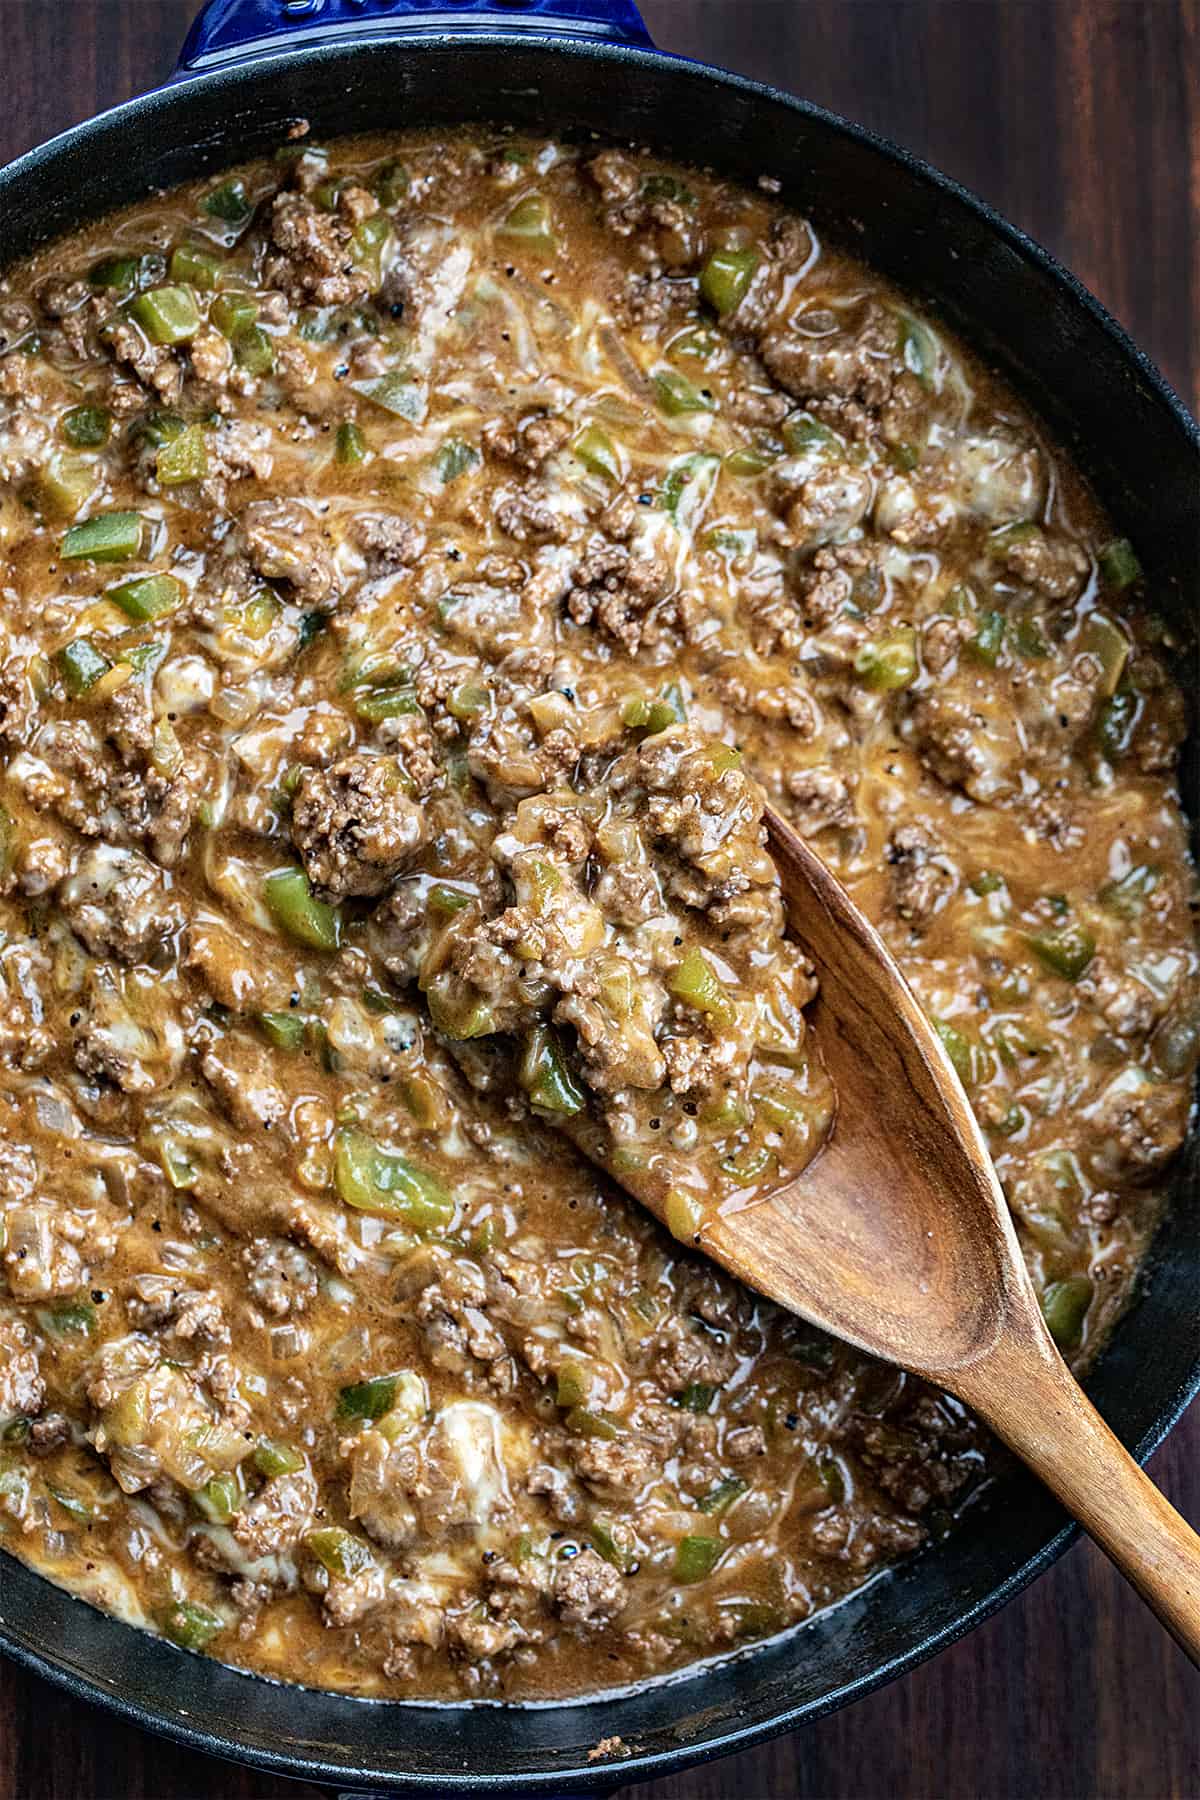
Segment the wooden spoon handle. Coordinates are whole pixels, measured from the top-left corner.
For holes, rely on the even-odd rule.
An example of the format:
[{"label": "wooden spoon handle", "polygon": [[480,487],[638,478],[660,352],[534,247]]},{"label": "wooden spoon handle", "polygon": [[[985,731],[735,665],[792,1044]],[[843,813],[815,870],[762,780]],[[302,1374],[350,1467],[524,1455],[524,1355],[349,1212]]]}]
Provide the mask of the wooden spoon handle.
[{"label": "wooden spoon handle", "polygon": [[954,1391],[1026,1462],[1089,1533],[1150,1606],[1195,1665],[1200,1666],[1200,1538],[1158,1490],[1103,1421],[1044,1332],[1032,1329],[1008,1334],[983,1361],[954,1380]]}]

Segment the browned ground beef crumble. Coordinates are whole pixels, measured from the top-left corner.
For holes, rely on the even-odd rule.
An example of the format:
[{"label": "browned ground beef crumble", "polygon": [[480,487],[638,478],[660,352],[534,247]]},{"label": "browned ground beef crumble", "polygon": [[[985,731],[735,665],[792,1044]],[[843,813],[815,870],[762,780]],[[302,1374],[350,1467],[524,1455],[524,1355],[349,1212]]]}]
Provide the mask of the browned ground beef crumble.
[{"label": "browned ground beef crumble", "polygon": [[833,1102],[803,1019],[820,977],[785,930],[760,824],[763,793],[805,833],[881,929],[938,1027],[986,1131],[1051,1328],[1073,1358],[1086,1358],[1124,1303],[1189,1116],[1199,1021],[1190,870],[1173,774],[1184,722],[1170,639],[1134,557],[1027,413],[942,330],[772,198],[633,154],[482,135],[308,147],[149,203],[47,252],[0,287],[0,1546],[101,1605],[236,1664],[316,1685],[378,1695],[559,1695],[639,1679],[798,1621],[942,1531],[987,1470],[987,1440],[958,1404],[785,1318],[688,1252],[575,1154],[571,1132],[675,1195],[676,1214],[768,1187],[819,1150]]}]

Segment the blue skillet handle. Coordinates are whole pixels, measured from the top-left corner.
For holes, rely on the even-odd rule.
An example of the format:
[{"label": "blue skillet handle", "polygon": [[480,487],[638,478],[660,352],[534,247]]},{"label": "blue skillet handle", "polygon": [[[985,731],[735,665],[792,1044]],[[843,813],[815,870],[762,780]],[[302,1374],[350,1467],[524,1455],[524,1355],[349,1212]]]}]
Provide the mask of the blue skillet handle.
[{"label": "blue skillet handle", "polygon": [[447,32],[467,34],[500,30],[527,30],[650,48],[652,43],[633,0],[206,0],[190,30],[173,78],[222,67],[280,49],[344,39],[390,39]]}]

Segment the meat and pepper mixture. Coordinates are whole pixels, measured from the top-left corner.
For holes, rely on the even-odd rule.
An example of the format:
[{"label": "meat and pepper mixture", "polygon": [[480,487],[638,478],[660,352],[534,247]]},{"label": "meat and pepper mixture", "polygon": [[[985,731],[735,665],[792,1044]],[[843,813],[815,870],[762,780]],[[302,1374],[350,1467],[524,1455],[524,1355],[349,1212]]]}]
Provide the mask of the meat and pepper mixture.
[{"label": "meat and pepper mixture", "polygon": [[783,1317],[697,1258],[577,1156],[569,1137],[587,1121],[618,1173],[661,1172],[686,1239],[696,1189],[740,1195],[803,1163],[828,1129],[831,1099],[802,1021],[819,975],[786,937],[759,821],[763,791],[807,836],[882,930],[934,1020],[985,1128],[1052,1331],[1084,1359],[1126,1298],[1188,1120],[1200,1022],[1189,869],[1173,771],[1184,724],[1171,636],[1136,560],[1029,415],[933,322],[785,209],[768,180],[754,193],[632,153],[485,135],[284,147],[275,160],[155,200],[45,254],[0,285],[0,1107],[0,1546],[99,1604],[194,1648],[275,1676],[366,1694],[552,1696],[635,1680],[796,1622],[942,1531],[987,1468],[987,1441],[958,1404]]}]

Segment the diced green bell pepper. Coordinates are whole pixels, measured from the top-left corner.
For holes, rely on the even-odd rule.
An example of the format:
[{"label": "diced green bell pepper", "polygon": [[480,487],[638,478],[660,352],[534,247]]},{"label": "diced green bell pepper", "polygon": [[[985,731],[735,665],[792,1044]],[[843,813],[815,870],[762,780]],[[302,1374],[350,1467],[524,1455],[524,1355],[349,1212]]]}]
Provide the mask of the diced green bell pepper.
[{"label": "diced green bell pepper", "polygon": [[472,896],[459,890],[451,888],[443,884],[437,884],[429,890],[427,898],[427,907],[430,913],[443,918],[451,917],[464,910],[472,904]]},{"label": "diced green bell pepper", "polygon": [[231,225],[241,225],[250,215],[251,207],[243,182],[235,177],[224,182],[204,196],[201,202],[201,210],[209,216]]},{"label": "diced green bell pepper", "polygon": [[317,900],[313,895],[307,878],[300,868],[278,870],[266,878],[263,887],[263,896],[268,909],[278,925],[301,943],[318,950],[333,951],[339,947],[341,939],[341,908]]},{"label": "diced green bell pepper", "polygon": [[668,990],[678,999],[721,1024],[731,1024],[736,1015],[735,1002],[701,950],[694,948],[687,952],[668,977]]},{"label": "diced green bell pepper", "polygon": [[1140,864],[1132,867],[1122,877],[1103,884],[1097,897],[1104,908],[1122,918],[1130,920],[1140,917],[1144,910],[1145,900],[1157,885],[1162,871],[1155,865]]},{"label": "diced green bell pepper", "polygon": [[341,1199],[352,1208],[379,1216],[400,1218],[418,1230],[439,1230],[452,1223],[455,1208],[452,1196],[435,1176],[397,1153],[386,1151],[364,1132],[354,1127],[341,1127],[335,1137],[334,1181]]},{"label": "diced green bell pepper", "polygon": [[631,1573],[637,1559],[636,1550],[637,1541],[628,1525],[619,1525],[615,1527],[606,1520],[595,1518],[588,1527],[589,1535],[597,1552],[604,1560],[625,1573]]},{"label": "diced green bell pepper", "polygon": [[93,449],[102,447],[108,442],[112,427],[112,414],[106,407],[88,404],[82,404],[68,410],[61,418],[59,424],[63,436],[72,447],[78,449]]},{"label": "diced green bell pepper", "polygon": [[881,691],[899,690],[911,684],[918,672],[915,632],[910,628],[901,628],[888,636],[871,640],[862,646],[855,657],[854,671],[867,687]]},{"label": "diced green bell pepper", "polygon": [[405,682],[369,688],[355,699],[355,710],[359,717],[371,723],[375,723],[387,718],[419,714],[422,710],[412,687]]},{"label": "diced green bell pepper", "polygon": [[447,709],[453,717],[464,723],[470,722],[491,709],[493,704],[491,689],[474,682],[465,682],[453,690],[446,700]]},{"label": "diced green bell pepper", "polygon": [[292,1447],[281,1442],[264,1436],[259,1439],[251,1458],[257,1472],[268,1479],[297,1472],[304,1467],[305,1458]]},{"label": "diced green bell pepper", "polygon": [[184,591],[182,583],[169,574],[161,573],[139,577],[107,590],[106,597],[136,622],[151,621],[175,609],[181,602]]},{"label": "diced green bell pepper", "polygon": [[437,471],[443,483],[448,485],[478,466],[482,459],[480,453],[475,447],[460,440],[451,438],[445,441],[439,449],[436,460]]},{"label": "diced green bell pepper", "polygon": [[709,1515],[719,1515],[725,1512],[733,1502],[748,1490],[748,1484],[743,1478],[729,1477],[716,1484],[698,1503],[698,1509]]},{"label": "diced green bell pepper", "polygon": [[1046,1324],[1056,1344],[1063,1350],[1077,1347],[1082,1337],[1084,1322],[1093,1297],[1093,1284],[1087,1277],[1073,1277],[1049,1284],[1041,1297],[1041,1307]]},{"label": "diced green bell pepper", "polygon": [[339,1420],[375,1421],[389,1413],[395,1405],[398,1379],[394,1376],[380,1376],[342,1387],[339,1393],[337,1416]]},{"label": "diced green bell pepper", "polygon": [[127,560],[137,556],[141,547],[144,520],[137,512],[123,511],[99,515],[69,529],[63,539],[60,553],[64,560],[89,560],[97,562]]},{"label": "diced green bell pepper", "polygon": [[672,1236],[678,1241],[687,1245],[693,1245],[697,1240],[703,1219],[703,1205],[696,1196],[679,1188],[673,1188],[668,1192],[664,1205],[664,1221]]},{"label": "diced green bell pepper", "polygon": [[653,375],[653,384],[660,409],[669,417],[714,411],[716,403],[712,396],[703,392],[686,376],[680,371],[671,369],[661,369]]},{"label": "diced green bell pepper", "polygon": [[966,1085],[971,1082],[974,1072],[974,1058],[971,1044],[967,1037],[955,1027],[945,1020],[933,1019],[934,1028],[961,1082]]},{"label": "diced green bell pepper", "polygon": [[164,1635],[179,1646],[191,1650],[203,1650],[225,1627],[225,1621],[219,1614],[204,1606],[190,1601],[181,1601],[169,1605],[157,1615],[157,1622]]},{"label": "diced green bell pepper", "polygon": [[90,269],[88,277],[90,286],[115,292],[122,292],[131,289],[137,284],[141,268],[141,258],[137,256],[114,256],[99,260]]},{"label": "diced green bell pepper", "polygon": [[1113,539],[1101,549],[1098,555],[1098,564],[1101,575],[1107,584],[1119,592],[1139,581],[1142,575],[1141,565],[1128,538]]},{"label": "diced green bell pepper", "polygon": [[266,1011],[258,1014],[258,1023],[267,1039],[278,1049],[289,1052],[298,1051],[303,1045],[307,1022],[304,1016],[296,1012],[280,1011]]},{"label": "diced green bell pepper", "polygon": [[663,171],[657,171],[644,178],[640,192],[643,199],[673,202],[686,206],[694,206],[696,197],[694,193],[674,175]]},{"label": "diced green bell pepper", "polygon": [[1096,948],[1094,937],[1082,926],[1071,924],[1057,930],[1028,934],[1026,941],[1042,963],[1052,972],[1072,982],[1080,978],[1094,957]]},{"label": "diced green bell pepper", "polygon": [[60,1507],[75,1521],[82,1524],[92,1522],[96,1515],[95,1509],[91,1502],[76,1492],[47,1480],[46,1485],[49,1492]]},{"label": "diced green bell pepper", "polygon": [[744,1186],[758,1179],[773,1160],[773,1153],[763,1145],[743,1150],[739,1155],[722,1158],[719,1165],[722,1171],[740,1185]]},{"label": "diced green bell pepper", "polygon": [[113,665],[88,637],[81,637],[61,648],[55,655],[54,660],[62,676],[69,693],[76,698],[82,697]]},{"label": "diced green bell pepper", "polygon": [[673,1570],[676,1581],[689,1584],[703,1580],[713,1572],[721,1555],[722,1545],[720,1540],[712,1537],[690,1534],[680,1539],[677,1545]]},{"label": "diced green bell pepper", "polygon": [[496,229],[498,235],[547,248],[553,247],[556,241],[553,217],[549,201],[543,194],[531,193],[519,200]]},{"label": "diced green bell pepper", "polygon": [[557,1371],[555,1400],[557,1405],[568,1409],[585,1405],[591,1388],[585,1372],[577,1362],[563,1362]]},{"label": "diced green bell pepper", "polygon": [[760,475],[772,466],[778,459],[778,453],[767,449],[746,446],[729,452],[724,459],[724,468],[737,477],[752,477]]},{"label": "diced green bell pepper", "polygon": [[981,615],[975,635],[968,641],[967,648],[972,657],[990,667],[997,667],[1003,647],[1006,633],[1006,622],[1003,614],[995,611],[988,611]]},{"label": "diced green bell pepper", "polygon": [[620,481],[622,473],[621,460],[609,433],[600,425],[590,424],[577,435],[571,445],[572,454],[591,472],[613,481]]},{"label": "diced green bell pepper", "polygon": [[232,340],[242,331],[255,324],[258,314],[258,303],[250,294],[238,291],[227,291],[217,295],[211,304],[210,321],[223,335]]},{"label": "diced green bell pepper", "polygon": [[784,441],[789,451],[794,455],[813,449],[833,449],[839,444],[836,434],[828,427],[808,413],[804,411],[791,415],[785,420],[781,429]]},{"label": "diced green bell pepper", "polygon": [[382,276],[382,258],[384,247],[391,232],[391,222],[386,212],[380,211],[361,219],[354,229],[351,246],[353,258],[357,266],[366,273],[373,290],[379,286]]},{"label": "diced green bell pepper", "polygon": [[668,729],[672,724],[686,722],[687,712],[685,699],[678,683],[670,683],[660,696],[653,698],[637,695],[628,696],[621,705],[621,722],[630,729],[644,729],[652,735]]},{"label": "diced green bell pepper", "polygon": [[705,453],[695,453],[676,461],[667,472],[660,491],[660,505],[676,524],[688,525],[696,518],[711,495],[719,472],[720,462],[716,456]]},{"label": "diced green bell pepper", "polygon": [[231,1471],[216,1474],[201,1488],[192,1493],[192,1502],[203,1515],[213,1523],[225,1525],[238,1513],[244,1503],[245,1493],[236,1473]]},{"label": "diced green bell pepper", "polygon": [[199,424],[192,424],[161,447],[157,452],[155,470],[158,481],[165,488],[202,480],[208,473],[207,447],[203,430]]},{"label": "diced green bell pepper", "polygon": [[59,1339],[75,1336],[92,1336],[96,1330],[97,1316],[95,1305],[87,1301],[77,1301],[62,1304],[52,1308],[38,1310],[37,1317],[39,1327],[49,1335]]},{"label": "diced green bell pepper", "polygon": [[342,1578],[350,1578],[372,1565],[375,1559],[367,1543],[339,1526],[318,1528],[306,1534],[304,1541],[306,1547],[330,1574]]},{"label": "diced green bell pepper", "polygon": [[581,1112],[585,1103],[585,1095],[572,1076],[555,1033],[547,1027],[537,1027],[527,1037],[519,1071],[519,1081],[535,1110],[561,1117],[569,1117]]},{"label": "diced green bell pepper", "polygon": [[1114,694],[1122,678],[1131,650],[1130,640],[1120,625],[1109,615],[1101,611],[1093,611],[1086,619],[1080,639],[1080,648],[1098,661],[1101,671],[1100,691],[1107,697]]},{"label": "diced green bell pepper", "polygon": [[725,249],[716,251],[705,261],[699,276],[700,293],[721,317],[725,317],[735,311],[748,290],[759,261],[758,253],[750,249]]},{"label": "diced green bell pepper", "polygon": [[360,428],[352,421],[343,421],[338,428],[335,447],[335,459],[341,466],[355,466],[365,462],[367,451],[366,441]]},{"label": "diced green bell pepper", "polygon": [[578,1404],[570,1410],[565,1419],[566,1429],[574,1435],[613,1442],[621,1436],[621,1430],[616,1421],[604,1413]]},{"label": "diced green bell pepper", "polygon": [[203,321],[194,297],[188,287],[169,285],[144,291],[131,303],[130,312],[152,342],[164,346],[173,346],[190,341],[199,330]]},{"label": "diced green bell pepper", "polygon": [[272,373],[275,365],[275,351],[272,337],[257,323],[250,323],[237,327],[231,339],[235,360],[249,375],[262,376]]},{"label": "diced green bell pepper", "polygon": [[489,1035],[494,1031],[494,1012],[485,998],[469,989],[458,991],[452,978],[437,977],[426,991],[426,1002],[432,1022],[436,1030],[452,1040],[461,1041]]},{"label": "diced green bell pepper", "polygon": [[215,290],[219,285],[223,264],[222,259],[210,251],[190,243],[176,246],[171,255],[168,267],[168,273],[172,283],[210,291]]},{"label": "diced green bell pepper", "polygon": [[398,161],[391,161],[381,167],[377,172],[372,183],[372,191],[381,205],[392,208],[404,197],[410,184],[410,176],[406,167]]},{"label": "diced green bell pepper", "polygon": [[97,484],[97,472],[92,462],[65,450],[53,453],[40,472],[37,485],[40,499],[45,510],[61,518],[74,518],[94,492]]},{"label": "diced green bell pepper", "polygon": [[989,870],[984,870],[971,880],[970,885],[971,891],[981,897],[986,897],[1005,888],[1006,884],[1004,879],[999,873]]},{"label": "diced green bell pepper", "polygon": [[425,417],[427,406],[426,389],[410,374],[401,370],[395,370],[370,380],[352,384],[355,391],[392,415],[413,423],[421,423]]}]

